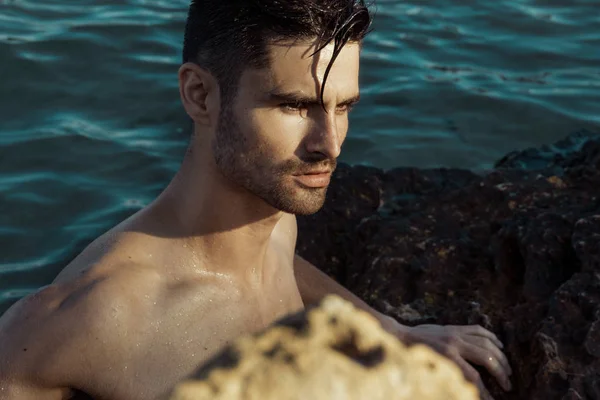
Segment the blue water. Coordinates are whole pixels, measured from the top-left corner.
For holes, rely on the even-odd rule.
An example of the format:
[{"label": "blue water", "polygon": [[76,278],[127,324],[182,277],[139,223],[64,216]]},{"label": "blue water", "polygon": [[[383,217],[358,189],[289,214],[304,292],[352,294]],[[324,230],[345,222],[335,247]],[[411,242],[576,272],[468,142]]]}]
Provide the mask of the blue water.
[{"label": "blue water", "polygon": [[[0,0],[0,313],[17,298],[51,281],[62,265],[93,238],[150,201],[164,187],[179,166],[189,135],[189,124],[179,102],[176,75],[180,59],[187,0],[38,1]],[[552,142],[579,128],[600,129],[600,0],[510,0],[418,1],[378,0],[373,33],[366,39],[361,66],[362,101],[352,116],[349,136],[343,150],[342,161],[389,168],[397,166],[487,168],[508,151]]]}]

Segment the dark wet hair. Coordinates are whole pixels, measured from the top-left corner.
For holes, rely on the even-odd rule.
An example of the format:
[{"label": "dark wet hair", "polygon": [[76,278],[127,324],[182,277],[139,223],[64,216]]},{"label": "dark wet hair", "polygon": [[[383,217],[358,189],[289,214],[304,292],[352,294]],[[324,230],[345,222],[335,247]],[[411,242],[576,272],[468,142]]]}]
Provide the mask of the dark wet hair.
[{"label": "dark wet hair", "polygon": [[334,47],[332,59],[326,70],[320,98],[322,105],[325,83],[333,63],[346,43],[357,42],[361,44],[371,25],[372,19],[364,0],[193,0],[190,6],[186,27],[183,54],[183,62],[193,62],[210,71],[217,80],[221,88],[222,102],[228,102],[235,97],[242,72],[249,67],[260,69],[268,67],[270,63],[267,45],[272,43],[293,42],[300,40],[318,39],[316,53],[333,41]]}]

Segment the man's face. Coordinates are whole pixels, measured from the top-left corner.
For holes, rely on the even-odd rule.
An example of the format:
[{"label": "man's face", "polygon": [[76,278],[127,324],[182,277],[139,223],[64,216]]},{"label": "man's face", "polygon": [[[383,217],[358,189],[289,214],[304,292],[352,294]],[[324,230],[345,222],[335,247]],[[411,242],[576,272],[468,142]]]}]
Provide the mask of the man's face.
[{"label": "man's face", "polygon": [[323,109],[319,100],[324,75],[332,55],[333,43],[311,57],[314,48],[311,43],[290,45],[270,45],[271,66],[263,70],[247,69],[241,77],[237,95],[232,105],[221,110],[218,127],[212,146],[217,166],[227,178],[258,196],[275,208],[288,213],[303,215],[315,213],[323,206],[330,175],[333,171],[348,129],[348,103],[357,101],[359,90],[359,43],[348,43],[341,51],[331,69],[325,86],[324,101],[327,113]]}]

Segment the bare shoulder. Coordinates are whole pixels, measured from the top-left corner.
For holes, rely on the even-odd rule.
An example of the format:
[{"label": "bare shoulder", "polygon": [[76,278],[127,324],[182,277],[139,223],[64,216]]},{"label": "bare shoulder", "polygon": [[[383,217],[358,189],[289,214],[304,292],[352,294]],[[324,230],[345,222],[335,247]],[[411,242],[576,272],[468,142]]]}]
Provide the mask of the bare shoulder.
[{"label": "bare shoulder", "polygon": [[[119,352],[105,350],[118,347],[120,340],[126,339],[128,326],[136,319],[142,318],[144,314],[144,296],[138,296],[141,290],[150,291],[157,286],[157,276],[146,269],[123,265],[122,272],[108,276],[87,274],[79,278],[49,285],[15,303],[0,319],[0,382],[17,382],[31,387],[50,388],[84,387],[94,372],[113,362],[118,362]],[[131,289],[134,280],[136,289]]]},{"label": "bare shoulder", "polygon": [[53,283],[71,281],[79,278],[83,274],[88,274],[88,270],[103,271],[102,273],[112,274],[113,271],[122,270],[121,266],[124,264],[142,264],[147,265],[151,264],[152,260],[148,258],[148,252],[144,249],[153,248],[162,248],[163,244],[160,240],[143,232],[133,231],[128,230],[126,226],[117,226],[102,235],[93,241],[58,274]]}]

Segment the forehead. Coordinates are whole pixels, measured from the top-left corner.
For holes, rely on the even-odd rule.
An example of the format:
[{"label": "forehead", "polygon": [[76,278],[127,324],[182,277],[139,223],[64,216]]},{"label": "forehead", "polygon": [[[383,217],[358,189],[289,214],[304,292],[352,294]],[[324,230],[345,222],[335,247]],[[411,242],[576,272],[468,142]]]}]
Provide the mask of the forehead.
[{"label": "forehead", "polygon": [[[270,91],[276,88],[281,90],[298,91],[308,94],[320,93],[324,75],[333,55],[334,44],[332,42],[316,54],[312,55],[316,49],[313,43],[301,43],[295,44],[271,44],[267,47],[270,58],[270,64],[268,68],[261,70],[248,70],[246,76],[246,82],[262,92]],[[352,42],[345,45],[339,53],[332,66],[328,76],[325,91],[325,98],[355,95],[359,90],[358,85],[360,50],[360,44]]]}]

